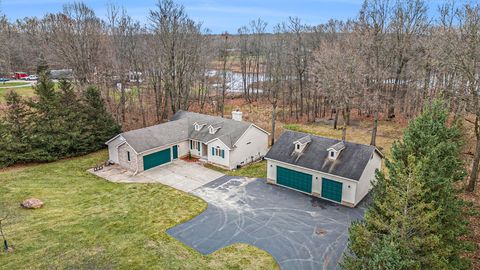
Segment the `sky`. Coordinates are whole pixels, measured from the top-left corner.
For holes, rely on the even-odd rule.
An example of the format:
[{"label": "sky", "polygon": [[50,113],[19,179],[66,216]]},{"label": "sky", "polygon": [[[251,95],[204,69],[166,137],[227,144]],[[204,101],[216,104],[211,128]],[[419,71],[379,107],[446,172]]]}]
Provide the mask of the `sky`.
[{"label": "sky", "polygon": [[[236,33],[239,28],[258,18],[268,22],[269,30],[277,23],[287,20],[289,16],[301,18],[304,23],[314,25],[326,22],[330,19],[346,20],[357,16],[364,0],[176,0],[176,2],[184,5],[187,12],[191,18],[198,22],[202,22],[203,26],[210,29],[212,33],[221,33],[225,31]],[[19,18],[34,16],[41,17],[45,14],[61,11],[63,5],[72,1],[66,0],[0,0],[0,7],[10,20],[15,20]],[[144,24],[148,24],[148,16],[149,10],[154,9],[157,0],[82,0],[89,6],[94,9],[98,17],[105,18],[108,3],[114,3],[125,8],[131,16]],[[439,1],[433,0],[429,4],[434,10]]]}]

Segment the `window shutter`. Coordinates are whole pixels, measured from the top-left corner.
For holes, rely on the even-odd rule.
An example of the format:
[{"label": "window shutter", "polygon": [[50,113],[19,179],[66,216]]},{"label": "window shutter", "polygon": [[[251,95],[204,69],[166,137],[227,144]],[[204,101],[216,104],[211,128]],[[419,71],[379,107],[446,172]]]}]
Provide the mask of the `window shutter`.
[{"label": "window shutter", "polygon": [[197,143],[198,147],[198,150],[202,149],[200,147],[200,142]]},{"label": "window shutter", "polygon": [[194,141],[190,140],[190,149],[193,149],[193,142]]},{"label": "window shutter", "polygon": [[225,151],[224,150],[220,150],[222,151],[222,158],[224,158],[224,155]]},{"label": "window shutter", "polygon": [[212,156],[216,155],[215,154],[215,150],[213,146],[212,148]]}]

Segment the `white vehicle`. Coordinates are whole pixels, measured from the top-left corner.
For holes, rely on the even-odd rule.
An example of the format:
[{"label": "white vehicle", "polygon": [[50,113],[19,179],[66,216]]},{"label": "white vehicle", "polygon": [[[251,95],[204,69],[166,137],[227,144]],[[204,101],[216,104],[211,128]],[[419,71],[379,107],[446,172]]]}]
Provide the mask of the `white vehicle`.
[{"label": "white vehicle", "polygon": [[29,81],[38,80],[38,76],[36,75],[30,75],[25,79]]}]

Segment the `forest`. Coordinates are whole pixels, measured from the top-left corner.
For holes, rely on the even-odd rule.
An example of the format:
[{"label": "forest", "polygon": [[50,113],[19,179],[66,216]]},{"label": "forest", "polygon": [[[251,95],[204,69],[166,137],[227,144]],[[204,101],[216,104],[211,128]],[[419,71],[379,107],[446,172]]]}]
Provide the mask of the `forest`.
[{"label": "forest", "polygon": [[[429,248],[448,259],[450,264],[426,254],[421,265],[439,269],[457,264],[458,268],[467,268],[459,258],[459,253],[468,249],[458,238],[467,236],[462,218],[463,205],[456,197],[458,189],[452,183],[466,179],[466,185],[460,189],[470,194],[477,190],[480,156],[480,2],[441,1],[435,10],[430,9],[425,0],[390,1],[386,0],[366,0],[357,16],[346,21],[332,20],[320,25],[308,25],[299,17],[288,17],[283,23],[272,25],[260,18],[247,22],[234,33],[214,33],[190,17],[183,6],[171,0],[161,0],[145,15],[147,23],[134,20],[127,10],[114,4],[109,4],[107,14],[98,14],[84,2],[67,3],[61,12],[11,21],[0,9],[0,77],[9,77],[17,70],[40,75],[33,97],[23,97],[11,91],[0,104],[0,167],[21,163],[53,161],[57,159],[90,153],[104,147],[103,142],[117,133],[165,122],[178,110],[198,111],[227,117],[238,104],[267,108],[268,120],[257,124],[271,133],[271,145],[279,135],[278,121],[291,124],[326,123],[346,136],[353,125],[352,118],[361,119],[368,124],[369,144],[378,146],[379,121],[409,123],[402,139],[394,143],[386,164],[389,174],[379,174],[374,198],[376,206],[369,209],[365,223],[351,226],[351,238],[357,240],[350,247],[357,257],[345,261],[345,269],[376,269],[371,257],[383,255],[377,260],[396,261],[391,269],[414,269],[418,261],[395,260],[394,256],[414,258]],[[392,232],[393,239],[382,239],[367,251],[365,247],[370,231],[387,231],[396,226],[396,221],[416,232],[418,243]],[[406,186],[411,187],[409,217],[422,222],[416,224],[394,215],[406,210],[400,199],[408,192],[398,191]],[[423,185],[431,179],[438,188],[426,195]],[[395,205],[394,214],[380,211],[384,205]],[[52,78],[57,70],[67,71],[60,78]],[[398,254],[402,244],[411,254]],[[446,243],[459,250],[454,251],[444,248]],[[398,189],[387,191],[390,185]]]}]

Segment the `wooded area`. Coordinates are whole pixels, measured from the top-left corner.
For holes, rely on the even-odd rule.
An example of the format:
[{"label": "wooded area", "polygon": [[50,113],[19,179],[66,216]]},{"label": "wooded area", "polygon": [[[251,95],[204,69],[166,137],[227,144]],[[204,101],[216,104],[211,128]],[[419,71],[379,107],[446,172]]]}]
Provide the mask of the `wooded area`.
[{"label": "wooded area", "polygon": [[[480,159],[480,111],[478,90],[480,74],[480,4],[459,4],[454,1],[439,5],[438,10],[427,10],[426,2],[421,0],[396,1],[370,0],[365,2],[358,16],[347,21],[331,21],[321,25],[307,25],[299,18],[291,18],[269,30],[267,22],[257,19],[240,28],[237,33],[212,34],[199,23],[192,20],[182,6],[170,0],[158,2],[148,15],[148,24],[144,25],[130,17],[127,11],[118,6],[110,5],[104,21],[83,2],[68,3],[60,13],[11,21],[4,14],[0,21],[1,41],[0,73],[5,75],[18,70],[34,72],[38,69],[71,69],[76,93],[81,96],[87,85],[94,85],[100,90],[108,110],[125,130],[151,125],[164,121],[178,109],[213,110],[220,115],[224,115],[226,97],[233,96],[244,98],[246,102],[267,101],[272,107],[272,131],[275,131],[275,119],[312,122],[322,118],[333,118],[334,128],[347,128],[352,113],[372,118],[371,145],[375,145],[378,119],[410,119],[420,113],[424,105],[437,96],[445,97],[456,119],[466,119],[466,129],[473,130],[476,140],[472,161],[468,191],[474,191]],[[241,92],[228,91],[231,71],[241,74]],[[216,72],[214,76],[207,75],[212,71]]]}]

